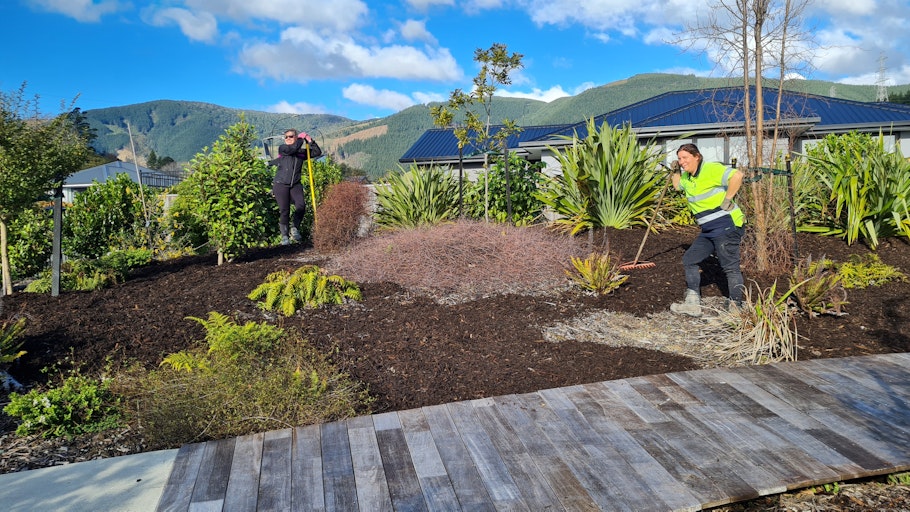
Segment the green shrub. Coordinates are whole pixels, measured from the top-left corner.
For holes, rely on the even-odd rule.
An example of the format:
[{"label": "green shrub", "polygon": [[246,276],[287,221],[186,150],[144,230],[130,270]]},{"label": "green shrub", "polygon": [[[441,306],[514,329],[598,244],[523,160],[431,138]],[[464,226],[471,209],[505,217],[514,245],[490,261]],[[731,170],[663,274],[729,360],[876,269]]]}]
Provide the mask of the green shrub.
[{"label": "green shrub", "polygon": [[[77,195],[71,207],[66,209],[63,227],[63,250],[66,255],[72,258],[96,259],[112,250],[150,246],[150,233],[158,231],[157,218],[163,207],[156,193],[148,187],[140,187],[124,172],[102,184],[95,183],[87,190]],[[148,225],[143,207],[143,201],[148,212]]]},{"label": "green shrub", "polygon": [[[67,291],[91,291],[107,287],[125,281],[130,270],[149,264],[152,260],[152,252],[147,249],[114,250],[98,259],[84,259],[67,262],[61,266],[60,289]],[[49,293],[51,289],[51,273],[49,268],[37,279],[28,284],[24,291],[35,293]]]},{"label": "green shrub", "polygon": [[[269,430],[332,421],[367,413],[372,402],[365,387],[331,365],[327,357],[293,332],[286,332],[273,345],[253,357],[222,357],[221,349],[211,350],[197,349],[169,355],[166,362],[156,370],[147,370],[137,366],[120,375],[113,389],[122,396],[133,421],[142,426],[150,446],[155,448],[172,447],[196,441],[244,435]],[[245,343],[229,343],[228,353],[234,351],[238,345],[251,346]],[[206,338],[219,338],[221,334],[209,333]],[[222,326],[210,324],[215,332],[222,330]]]},{"label": "green shrub", "polygon": [[457,214],[458,198],[458,184],[450,172],[437,167],[422,169],[413,165],[409,170],[390,174],[376,189],[378,209],[375,214],[375,220],[378,225],[395,228],[411,228],[420,226],[435,225],[454,218]]},{"label": "green shrub", "polygon": [[279,311],[286,316],[292,316],[302,307],[318,307],[323,304],[340,304],[346,299],[361,300],[361,293],[356,284],[336,275],[325,276],[319,267],[314,265],[306,265],[292,272],[280,271],[269,274],[264,282],[251,292],[247,298],[259,301],[260,308],[267,311]]},{"label": "green shrub", "polygon": [[53,218],[52,211],[37,204],[35,207],[24,211],[9,224],[9,239],[8,252],[12,275],[16,278],[24,278],[38,275],[49,266],[49,262],[52,250],[53,232]]},{"label": "green shrub", "polygon": [[[471,218],[484,219],[486,214],[491,219],[501,223],[509,222],[518,226],[530,225],[542,216],[544,205],[536,195],[543,178],[541,170],[544,165],[540,162],[533,164],[513,153],[509,153],[509,184],[512,218],[508,219],[508,209],[505,178],[505,167],[501,156],[495,157],[488,173],[481,173],[476,181],[469,184],[464,194],[464,205]],[[487,196],[489,201],[487,206]]]},{"label": "green shrub", "polygon": [[852,255],[848,261],[839,265],[837,272],[845,288],[863,288],[880,285],[890,281],[907,281],[907,276],[894,267],[884,264],[877,255],[869,253],[864,257]]},{"label": "green shrub", "polygon": [[619,261],[614,261],[609,253],[602,254],[594,252],[586,258],[571,257],[571,262],[575,271],[565,270],[572,281],[584,289],[603,295],[609,294],[623,284],[630,277],[619,273]]},{"label": "green shrub", "polygon": [[32,390],[25,394],[10,393],[10,403],[3,409],[7,414],[21,421],[16,430],[17,435],[41,434],[45,437],[71,436],[85,433],[96,432],[117,427],[120,423],[119,400],[109,392],[109,381],[98,382],[82,376],[70,376],[64,380],[61,386],[42,391]]}]

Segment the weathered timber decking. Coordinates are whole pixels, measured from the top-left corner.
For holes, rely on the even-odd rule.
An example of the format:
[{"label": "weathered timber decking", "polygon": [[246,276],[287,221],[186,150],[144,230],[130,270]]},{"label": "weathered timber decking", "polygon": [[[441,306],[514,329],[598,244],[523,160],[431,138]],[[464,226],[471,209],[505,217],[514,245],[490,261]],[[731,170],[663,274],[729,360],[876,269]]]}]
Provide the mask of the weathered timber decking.
[{"label": "weathered timber decking", "polygon": [[164,511],[338,511],[629,510],[633,511],[696,510],[807,486],[910,469],[910,354],[891,354],[730,369],[703,370],[610,381],[359,417],[348,420],[181,447],[157,510]]}]

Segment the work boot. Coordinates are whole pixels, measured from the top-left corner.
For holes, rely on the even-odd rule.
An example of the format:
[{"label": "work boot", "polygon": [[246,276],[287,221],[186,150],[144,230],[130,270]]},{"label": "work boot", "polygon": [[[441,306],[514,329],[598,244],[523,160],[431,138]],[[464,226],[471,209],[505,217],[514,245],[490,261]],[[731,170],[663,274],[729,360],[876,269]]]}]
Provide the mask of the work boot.
[{"label": "work boot", "polygon": [[738,315],[742,313],[743,307],[743,301],[737,301],[729,299],[726,299],[726,309],[729,314],[734,315]]},{"label": "work boot", "polygon": [[284,246],[290,245],[290,241],[288,237],[286,236],[282,236],[281,239],[281,245]]},{"label": "work boot", "polygon": [[294,241],[298,242],[302,241],[302,237],[297,227],[291,227],[290,230],[290,236]]},{"label": "work boot", "polygon": [[670,306],[670,311],[676,314],[692,316],[697,318],[702,316],[702,310],[699,292],[687,288],[683,302],[679,303],[672,303]]}]

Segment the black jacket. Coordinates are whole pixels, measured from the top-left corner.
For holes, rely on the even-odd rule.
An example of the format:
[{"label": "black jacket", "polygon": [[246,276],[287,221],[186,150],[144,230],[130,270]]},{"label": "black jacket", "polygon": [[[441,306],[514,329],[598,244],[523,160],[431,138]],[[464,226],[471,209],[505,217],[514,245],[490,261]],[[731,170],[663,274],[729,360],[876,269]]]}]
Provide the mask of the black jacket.
[{"label": "black jacket", "polygon": [[[283,144],[279,146],[279,157],[270,161],[269,164],[278,167],[273,183],[291,186],[300,183],[301,179],[302,166],[308,157],[304,139],[296,138],[293,144]],[[313,159],[320,157],[322,152],[318,145],[314,141],[309,143],[309,156]]]}]

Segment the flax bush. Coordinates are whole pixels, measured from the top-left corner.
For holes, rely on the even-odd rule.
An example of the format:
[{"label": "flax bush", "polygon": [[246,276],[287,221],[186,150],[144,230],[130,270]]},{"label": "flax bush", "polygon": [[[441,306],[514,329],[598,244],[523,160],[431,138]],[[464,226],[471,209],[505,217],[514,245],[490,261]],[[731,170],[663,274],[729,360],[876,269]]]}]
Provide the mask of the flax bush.
[{"label": "flax bush", "polygon": [[375,214],[375,220],[379,225],[391,228],[410,228],[438,224],[456,217],[458,202],[458,186],[457,181],[448,170],[437,167],[423,169],[413,166],[408,170],[400,169],[400,172],[390,174],[376,189],[378,209]]},{"label": "flax bush", "polygon": [[811,256],[799,260],[794,266],[789,279],[789,284],[794,291],[793,296],[801,309],[812,317],[821,314],[832,314],[838,316],[845,314],[842,307],[847,304],[847,295],[838,272],[833,261],[827,259],[823,256],[814,262]]},{"label": "flax bush", "polygon": [[817,146],[810,149],[807,154],[815,178],[821,185],[824,195],[816,206],[816,211],[800,229],[803,231],[842,237],[849,245],[861,240],[874,250],[883,238],[893,236],[905,236],[910,238],[910,162],[903,158],[898,147],[893,151],[886,151],[883,137],[874,138],[864,134],[851,133],[840,136],[829,135]]},{"label": "flax bush", "polygon": [[554,222],[554,226],[573,235],[587,230],[605,227],[621,229],[645,223],[646,215],[652,208],[667,176],[655,171],[661,156],[653,142],[642,147],[629,124],[617,129],[604,123],[599,129],[591,118],[587,124],[587,135],[582,139],[575,137],[564,137],[574,142],[564,150],[555,152],[563,170],[559,175],[545,178],[544,188],[536,195],[542,202],[561,217]]}]

